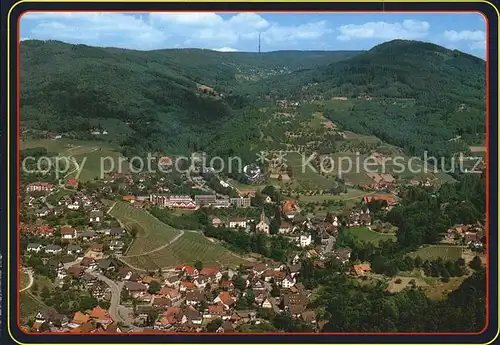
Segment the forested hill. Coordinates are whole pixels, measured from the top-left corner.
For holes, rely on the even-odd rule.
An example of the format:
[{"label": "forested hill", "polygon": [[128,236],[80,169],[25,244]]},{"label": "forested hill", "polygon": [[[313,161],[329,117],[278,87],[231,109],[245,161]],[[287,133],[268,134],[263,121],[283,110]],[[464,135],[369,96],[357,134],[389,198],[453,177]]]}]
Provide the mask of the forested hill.
[{"label": "forested hill", "polygon": [[[280,76],[263,81],[262,93],[272,93],[277,97],[291,96],[297,99],[317,99],[319,95],[327,102],[334,97],[346,97],[350,100],[348,110],[341,112],[334,105],[324,102],[326,115],[332,120],[349,130],[360,133],[376,135],[385,141],[404,148],[411,154],[420,154],[423,150],[449,152],[462,150],[461,143],[468,144],[481,141],[485,134],[486,64],[484,60],[456,50],[450,50],[434,44],[416,41],[394,40],[379,45],[366,52],[345,60],[309,70],[304,70],[289,76]],[[457,143],[449,140],[458,136],[463,140]]]},{"label": "forested hill", "polygon": [[[93,127],[112,128],[107,140],[116,140],[124,147],[137,153],[154,150],[165,150],[182,152],[199,149],[215,138],[222,137],[226,143],[238,143],[235,148],[242,147],[241,141],[254,140],[261,121],[271,115],[259,113],[259,109],[270,109],[278,98],[299,100],[303,104],[321,99],[316,105],[323,114],[345,130],[378,136],[382,140],[403,148],[410,154],[421,154],[425,149],[440,156],[449,156],[454,152],[466,150],[468,144],[484,139],[485,128],[485,62],[473,56],[425,42],[395,40],[377,46],[368,51],[307,52],[289,51],[266,53],[224,53],[200,49],[175,49],[151,51],[138,51],[67,44],[55,41],[28,40],[21,43],[21,121],[23,126],[56,132],[88,134]],[[330,101],[335,96],[349,99],[341,108]],[[460,141],[449,141],[460,136]]]},{"label": "forested hill", "polygon": [[309,52],[291,51],[267,53],[225,53],[199,49],[174,49],[150,51],[137,51],[113,48],[103,48],[68,44],[56,41],[27,40],[21,43],[21,125],[31,128],[67,133],[87,133],[94,127],[112,128],[109,135],[124,145],[140,151],[170,148],[181,151],[191,149],[204,139],[202,133],[212,136],[221,123],[247,105],[256,103],[248,94],[258,80],[274,75],[323,66],[355,55],[360,52]]}]

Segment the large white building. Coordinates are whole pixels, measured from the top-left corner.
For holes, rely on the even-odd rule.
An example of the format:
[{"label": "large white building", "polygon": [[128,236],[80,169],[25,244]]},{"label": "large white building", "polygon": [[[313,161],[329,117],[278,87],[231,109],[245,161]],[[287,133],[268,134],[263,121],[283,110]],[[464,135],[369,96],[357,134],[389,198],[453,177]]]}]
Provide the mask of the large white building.
[{"label": "large white building", "polygon": [[192,209],[196,208],[196,204],[194,200],[190,196],[180,195],[162,195],[150,194],[149,200],[152,204],[157,205],[161,207],[178,208]]},{"label": "large white building", "polygon": [[247,224],[247,219],[245,218],[235,218],[230,220],[229,221],[229,227],[232,228],[238,228],[238,227],[242,228],[246,228]]}]

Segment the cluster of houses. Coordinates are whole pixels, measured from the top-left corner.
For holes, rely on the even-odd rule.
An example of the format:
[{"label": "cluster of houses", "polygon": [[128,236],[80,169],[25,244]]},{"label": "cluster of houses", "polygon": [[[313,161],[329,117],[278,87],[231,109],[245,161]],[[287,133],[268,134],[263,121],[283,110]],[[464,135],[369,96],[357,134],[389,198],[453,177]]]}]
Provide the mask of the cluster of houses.
[{"label": "cluster of houses", "polygon": [[[341,221],[335,216],[330,222],[323,217],[309,218],[304,216],[295,200],[290,199],[282,201],[278,207],[282,218],[277,232],[301,248],[300,253],[290,258],[288,263],[260,262],[236,272],[216,266],[206,266],[199,270],[188,264],[178,265],[172,274],[144,272],[126,266],[118,259],[113,259],[113,255],[121,255],[130,239],[121,227],[110,227],[103,209],[94,194],[87,194],[82,190],[60,197],[55,206],[47,209],[55,214],[69,210],[86,214],[86,226],[82,229],[66,225],[49,225],[43,220],[34,224],[21,224],[21,231],[39,237],[40,241],[27,244],[25,255],[38,255],[55,270],[57,279],[60,283],[68,277],[77,280],[100,301],[111,301],[112,287],[96,277],[95,273],[106,276],[122,289],[122,297],[128,295],[119,303],[133,312],[131,325],[125,326],[112,319],[108,311],[98,306],[90,310],[77,312],[73,315],[62,316],[52,309],[39,311],[31,331],[86,333],[144,331],[178,332],[182,331],[197,332],[204,330],[212,320],[222,319],[218,332],[231,332],[246,324],[254,325],[264,321],[258,311],[266,309],[274,313],[287,312],[294,318],[316,326],[318,322],[315,311],[309,308],[310,293],[297,279],[303,258],[312,259],[315,267],[324,267],[324,261],[333,256],[345,264],[349,262],[351,253],[347,248],[335,248],[335,241]],[[251,192],[236,198],[226,197],[216,194],[204,194],[192,196],[156,193],[145,196],[126,195],[123,199],[130,202],[135,206],[154,205],[167,208],[196,209],[203,207],[219,208],[224,207],[246,208],[251,207]],[[262,210],[259,219],[210,217],[211,226],[250,230],[269,234],[272,221]],[[352,226],[358,224],[371,225],[370,211],[365,206],[360,208],[358,213],[351,212]],[[26,186],[26,192],[53,192],[54,185],[39,183]],[[363,201],[366,205],[373,200],[383,200],[386,208],[392,207],[396,201],[385,195],[373,195]],[[370,271],[369,265],[353,265],[351,273],[355,276],[367,275]],[[26,206],[35,208],[46,200],[28,195]],[[63,255],[72,255],[77,261],[69,267],[59,262]],[[121,176],[109,176],[104,182],[105,186],[116,179]],[[264,203],[273,203],[270,197],[264,196]],[[132,309],[130,297],[139,304]],[[128,185],[135,184],[134,180],[125,180]]]},{"label": "cluster of houses", "polygon": [[[119,264],[111,259],[93,259],[87,256],[77,264],[67,268],[60,264],[56,266],[61,279],[67,276],[77,279],[99,300],[110,300],[110,290],[90,272],[97,272],[101,274],[112,271],[123,286],[121,305],[128,305],[133,298],[137,305],[130,314],[131,325],[119,325],[118,320],[113,320],[108,311],[98,306],[84,312],[78,311],[72,315],[62,315],[52,308],[44,308],[37,313],[34,324],[30,327],[30,331],[38,332],[99,333],[127,332],[132,331],[153,332],[201,332],[213,320],[220,319],[221,323],[216,332],[231,332],[246,324],[258,324],[265,321],[259,314],[259,310],[268,310],[272,313],[288,312],[292,318],[304,321],[316,328],[317,324],[316,312],[309,308],[311,292],[296,280],[301,268],[299,255],[295,255],[288,263],[265,262],[249,265],[237,272],[230,269],[223,270],[220,266],[205,266],[199,270],[188,264],[180,264],[170,274],[156,274],[140,272]],[[153,283],[158,287],[152,291]]]},{"label": "cluster of houses", "polygon": [[55,244],[29,243],[26,248],[27,254],[43,254],[56,255],[60,254],[81,256],[86,249],[99,255],[108,250],[118,255],[122,253],[122,249],[125,247],[126,243],[123,238],[126,234],[126,231],[120,227],[100,229],[98,230],[78,230],[68,225],[55,227],[47,225],[32,226],[21,223],[21,233],[28,233],[46,241],[54,242],[56,229],[60,232],[60,244]]},{"label": "cluster of houses", "polygon": [[464,244],[470,247],[480,250],[485,246],[485,238],[486,234],[484,225],[480,223],[474,224],[463,224],[457,225],[447,230],[445,237],[445,241],[448,241],[459,244]]}]

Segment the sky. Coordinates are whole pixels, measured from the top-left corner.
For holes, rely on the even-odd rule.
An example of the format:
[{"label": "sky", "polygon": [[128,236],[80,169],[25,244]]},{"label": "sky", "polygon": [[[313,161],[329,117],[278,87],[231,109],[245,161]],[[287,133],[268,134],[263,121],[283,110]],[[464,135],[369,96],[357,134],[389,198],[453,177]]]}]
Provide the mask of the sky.
[{"label": "sky", "polygon": [[261,51],[292,50],[367,50],[380,43],[394,39],[410,39],[431,42],[453,49],[457,49],[484,58],[486,49],[486,20],[478,13],[276,13],[252,13],[170,12],[143,13],[55,12],[28,12],[22,16],[20,24],[20,39],[60,40],[64,42],[106,47],[115,47],[142,50],[173,48],[204,48],[227,52],[234,51],[257,51],[259,31],[261,35]]}]

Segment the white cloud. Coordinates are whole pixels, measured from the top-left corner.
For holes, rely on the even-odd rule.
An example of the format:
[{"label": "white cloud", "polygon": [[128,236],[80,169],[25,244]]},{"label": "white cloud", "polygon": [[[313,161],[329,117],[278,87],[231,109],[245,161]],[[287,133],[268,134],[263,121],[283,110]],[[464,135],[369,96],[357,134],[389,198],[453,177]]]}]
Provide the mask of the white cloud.
[{"label": "white cloud", "polygon": [[240,27],[258,30],[262,30],[270,25],[268,21],[263,18],[259,15],[254,13],[249,13],[243,12],[245,13],[240,13],[230,18],[228,22],[229,26],[236,28]]},{"label": "white cloud", "polygon": [[326,20],[304,24],[297,26],[281,26],[276,24],[272,26],[267,30],[262,33],[262,39],[267,43],[293,42],[299,40],[306,40],[317,39],[332,31],[332,30],[328,28]]},{"label": "white cloud", "polygon": [[336,38],[339,40],[345,41],[353,39],[366,39],[370,38],[391,40],[392,39],[418,39],[427,36],[430,26],[429,22],[414,20],[405,20],[402,22],[396,22],[392,23],[384,22],[368,22],[360,25],[352,24],[344,25],[339,27],[338,30],[341,34]]},{"label": "white cloud", "polygon": [[93,45],[103,45],[103,42],[113,42],[112,46],[140,49],[150,49],[162,43],[167,39],[168,35],[164,32],[152,26],[141,16],[137,16],[119,13],[107,13],[97,12],[75,13],[67,12],[29,13],[22,16],[22,22],[25,21],[33,22],[34,24],[29,33],[33,38],[40,39],[50,39],[82,43]]},{"label": "white cloud", "polygon": [[149,16],[151,23],[160,24],[176,24],[192,26],[210,26],[219,25],[224,22],[223,18],[215,13],[203,12],[194,12],[186,13],[180,12],[160,13],[156,12],[154,13],[150,13]]},{"label": "white cloud", "polygon": [[[60,40],[72,43],[84,43],[89,45],[126,47],[136,49],[152,49],[165,47],[167,42],[172,46],[176,44],[188,45],[207,48],[216,47],[233,47],[241,43],[255,41],[256,46],[259,33],[262,33],[262,41],[268,45],[281,43],[294,44],[301,40],[305,41],[317,39],[332,31],[328,26],[326,20],[295,25],[282,25],[270,22],[257,13],[241,13],[223,16],[216,13],[203,12],[195,13],[172,12],[166,13],[134,14],[89,12],[84,13],[62,12],[26,13],[22,18],[21,25],[23,36],[45,40],[49,39]],[[23,31],[23,27],[29,28]]]},{"label": "white cloud", "polygon": [[222,48],[218,48],[212,49],[212,50],[220,52],[236,52],[239,50],[229,47],[220,47]]},{"label": "white cloud", "polygon": [[444,35],[447,40],[455,42],[458,41],[484,41],[486,38],[485,32],[480,30],[472,31],[468,30],[456,31],[454,30],[444,31]]},{"label": "white cloud", "polygon": [[467,42],[469,49],[474,50],[486,50],[486,35],[484,31],[480,30],[466,30],[458,31],[452,30],[448,30],[443,33],[443,35],[448,42]]}]

